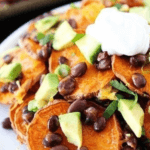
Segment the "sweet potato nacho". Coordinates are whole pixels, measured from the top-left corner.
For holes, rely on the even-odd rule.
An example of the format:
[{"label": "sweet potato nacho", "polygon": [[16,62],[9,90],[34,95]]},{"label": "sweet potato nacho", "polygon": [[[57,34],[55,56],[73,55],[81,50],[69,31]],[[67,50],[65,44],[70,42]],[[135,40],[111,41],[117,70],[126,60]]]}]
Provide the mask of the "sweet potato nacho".
[{"label": "sweet potato nacho", "polygon": [[60,14],[54,11],[46,13],[32,20],[27,30],[19,40],[19,46],[6,51],[0,55],[0,103],[5,104],[11,104],[9,111],[9,118],[5,119],[2,126],[7,129],[13,128],[17,135],[17,139],[23,144],[25,144],[29,150],[124,150],[150,150],[150,83],[149,79],[150,73],[150,2],[147,0],[118,0],[114,1],[110,0],[82,0],[79,7],[72,3],[67,11]]}]

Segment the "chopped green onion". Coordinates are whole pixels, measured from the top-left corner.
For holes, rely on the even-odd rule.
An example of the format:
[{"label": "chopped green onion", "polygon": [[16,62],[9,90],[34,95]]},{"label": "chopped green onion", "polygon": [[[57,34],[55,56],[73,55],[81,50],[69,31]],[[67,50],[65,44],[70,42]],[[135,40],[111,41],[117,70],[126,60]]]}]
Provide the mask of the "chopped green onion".
[{"label": "chopped green onion", "polygon": [[145,136],[145,130],[143,126],[142,129],[142,135]]},{"label": "chopped green onion", "polygon": [[103,118],[104,116],[107,120],[108,119],[113,115],[116,110],[118,106],[118,101],[115,101],[111,102],[111,103],[106,109],[103,115]]},{"label": "chopped green onion", "polygon": [[38,109],[36,105],[36,100],[33,100],[29,102],[28,105],[28,110],[31,111],[36,112]]},{"label": "chopped green onion", "polygon": [[121,82],[120,83],[116,80],[111,80],[113,81],[110,81],[111,86],[112,86],[121,91],[129,94],[134,96],[135,98],[134,97],[134,102],[131,106],[130,109],[132,109],[134,107],[138,100],[138,95],[130,90]]}]

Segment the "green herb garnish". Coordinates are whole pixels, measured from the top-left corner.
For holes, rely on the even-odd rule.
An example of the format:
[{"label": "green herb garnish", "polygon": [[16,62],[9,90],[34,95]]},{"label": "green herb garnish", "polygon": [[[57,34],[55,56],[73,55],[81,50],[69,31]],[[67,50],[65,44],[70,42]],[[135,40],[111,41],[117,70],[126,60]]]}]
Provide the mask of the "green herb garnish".
[{"label": "green herb garnish", "polygon": [[31,111],[36,112],[38,109],[36,105],[36,100],[33,100],[29,102],[28,106],[28,110]]},{"label": "green herb garnish", "polygon": [[72,41],[74,43],[80,39],[84,36],[86,35],[84,34],[76,34],[76,35]]},{"label": "green herb garnish", "polygon": [[142,129],[142,135],[145,136],[145,130],[143,126]]},{"label": "green herb garnish", "polygon": [[122,6],[122,4],[118,4],[118,3],[113,6],[116,7],[119,11]]},{"label": "green herb garnish", "polygon": [[70,6],[71,8],[76,9],[81,9],[74,4],[75,3],[71,3]]},{"label": "green herb garnish", "polygon": [[46,36],[42,33],[40,31],[37,35],[37,40],[39,41],[45,37]]},{"label": "green herb garnish", "polygon": [[134,103],[130,106],[130,110],[131,109],[134,107],[138,100],[138,95],[127,88],[122,82],[118,82],[117,80],[113,80],[111,81],[110,82],[111,86],[112,86],[117,89],[121,91],[129,94],[134,96]]},{"label": "green herb garnish", "polygon": [[37,35],[37,39],[40,43],[41,45],[45,45],[46,44],[50,41],[53,40],[54,36],[53,34],[44,35],[43,33],[38,33]]},{"label": "green herb garnish", "polygon": [[105,117],[107,119],[111,117],[114,113],[116,110],[118,106],[118,101],[115,101],[111,102],[111,103],[106,109],[103,115],[103,117]]}]

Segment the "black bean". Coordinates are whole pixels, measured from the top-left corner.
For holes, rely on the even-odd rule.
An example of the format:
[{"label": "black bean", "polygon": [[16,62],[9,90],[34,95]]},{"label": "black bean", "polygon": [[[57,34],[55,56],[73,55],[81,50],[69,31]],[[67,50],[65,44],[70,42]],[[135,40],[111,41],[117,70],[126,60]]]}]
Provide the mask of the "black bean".
[{"label": "black bean", "polygon": [[47,57],[48,59],[48,53],[47,49],[44,48],[42,49],[39,51],[38,50],[38,55],[40,59],[44,59],[44,61]]},{"label": "black bean", "polygon": [[29,123],[33,120],[34,116],[35,113],[30,111],[28,111],[28,106],[25,106],[22,111],[23,112],[22,115],[23,120],[27,123]]},{"label": "black bean", "polygon": [[94,124],[94,130],[98,132],[102,131],[106,126],[106,119],[103,117],[99,117],[95,123]]},{"label": "black bean", "polygon": [[88,150],[88,148],[83,146],[84,147],[82,147],[79,149],[76,150]]},{"label": "black bean", "polygon": [[8,64],[12,61],[13,57],[10,55],[8,54],[4,56],[3,59],[6,64]]},{"label": "black bean", "polygon": [[98,110],[97,109],[93,107],[89,107],[89,108],[84,111],[84,112],[86,116],[85,124],[86,123],[87,124],[91,124],[95,121],[96,121],[98,113]]},{"label": "black bean", "polygon": [[18,86],[15,81],[13,83],[12,81],[9,85],[8,89],[10,93],[14,93],[18,88]]},{"label": "black bean", "polygon": [[59,146],[52,147],[51,150],[69,150],[66,146],[62,145],[57,145]]},{"label": "black bean", "polygon": [[27,105],[23,108],[22,113],[24,113],[24,114],[29,112],[28,109],[28,105]]},{"label": "black bean", "polygon": [[21,72],[17,78],[14,80],[21,80],[23,77],[23,73]]},{"label": "black bean", "polygon": [[67,64],[68,60],[66,57],[60,56],[59,58],[59,62],[60,66],[62,64]]},{"label": "black bean", "polygon": [[77,24],[75,20],[73,19],[69,19],[68,22],[72,27],[72,28],[76,29],[74,28],[77,28]]},{"label": "black bean", "polygon": [[97,71],[98,70],[107,70],[111,68],[111,57],[106,57],[108,58],[103,59],[99,62],[96,64]]},{"label": "black bean", "polygon": [[71,71],[71,76],[74,77],[78,77],[82,76],[86,73],[87,67],[86,63],[84,62],[80,62],[82,63],[79,63],[72,68]]},{"label": "black bean", "polygon": [[70,94],[74,91],[76,83],[75,79],[69,76],[65,78],[60,81],[58,86],[58,90],[60,94],[64,96]]},{"label": "black bean", "polygon": [[101,60],[106,58],[109,57],[108,53],[106,52],[102,52],[98,54],[97,59],[98,62],[101,61]]},{"label": "black bean", "polygon": [[137,67],[137,66],[141,66],[144,65],[145,61],[146,63],[146,55],[138,55],[130,57],[130,59],[129,60],[131,65]]},{"label": "black bean", "polygon": [[126,146],[121,149],[123,150],[135,150],[129,146]]},{"label": "black bean", "polygon": [[48,133],[44,139],[43,141],[43,145],[46,147],[53,147],[57,145],[60,145],[62,141],[62,136],[61,135],[57,133],[53,133],[53,134]]},{"label": "black bean", "polygon": [[77,100],[73,102],[68,109],[68,113],[75,112],[81,112],[81,113],[86,109],[87,105],[87,101],[85,100]]},{"label": "black bean", "polygon": [[127,131],[125,131],[124,134],[125,140],[128,142],[126,142],[128,146],[129,146],[135,149],[137,146],[137,139],[134,134]]},{"label": "black bean", "polygon": [[49,131],[54,132],[59,128],[59,121],[58,116],[54,115],[53,116],[52,115],[48,121],[48,127]]},{"label": "black bean", "polygon": [[12,129],[11,125],[10,118],[5,118],[3,122],[2,123],[2,127],[5,129]]},{"label": "black bean", "polygon": [[9,84],[5,84],[1,87],[0,92],[3,93],[8,92],[8,90]]},{"label": "black bean", "polygon": [[145,78],[142,74],[136,73],[132,75],[132,79],[133,83],[137,88],[141,88],[145,87],[146,83],[146,79]]}]

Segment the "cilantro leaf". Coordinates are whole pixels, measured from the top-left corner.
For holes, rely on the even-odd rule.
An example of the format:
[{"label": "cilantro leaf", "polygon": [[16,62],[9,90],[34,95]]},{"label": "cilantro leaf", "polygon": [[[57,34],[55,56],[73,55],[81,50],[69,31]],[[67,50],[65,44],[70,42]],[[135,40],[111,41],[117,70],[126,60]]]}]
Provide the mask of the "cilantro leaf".
[{"label": "cilantro leaf", "polygon": [[77,7],[73,2],[72,4],[71,2],[70,7],[75,9],[79,9],[79,7]]},{"label": "cilantro leaf", "polygon": [[84,34],[77,34],[72,41],[74,43],[80,39],[84,36],[86,35]]},{"label": "cilantro leaf", "polygon": [[45,37],[46,36],[42,33],[40,31],[37,35],[37,39],[38,41]]},{"label": "cilantro leaf", "polygon": [[122,6],[123,5],[118,3],[113,6],[116,7],[119,11],[120,9]]},{"label": "cilantro leaf", "polygon": [[120,83],[116,80],[111,80],[113,81],[110,81],[111,86],[112,86],[117,89],[123,92],[133,95],[135,95],[135,93],[130,90],[121,82]]},{"label": "cilantro leaf", "polygon": [[134,103],[130,106],[130,110],[131,109],[134,107],[138,100],[138,95],[127,88],[122,82],[118,82],[117,80],[114,80],[110,81],[111,86],[112,86],[121,91],[129,94],[134,96]]},{"label": "cilantro leaf", "polygon": [[114,102],[110,102],[112,103],[108,105],[110,106],[108,106],[103,114],[103,118],[104,117],[107,119],[111,117],[114,113],[116,110],[118,106],[118,101],[112,101]]},{"label": "cilantro leaf", "polygon": [[[53,34],[48,34],[48,35],[45,35],[43,33],[38,33],[37,38],[39,41],[41,45],[44,45],[48,43],[50,41],[53,40],[54,36]],[[44,36],[43,36],[44,35]]]}]

